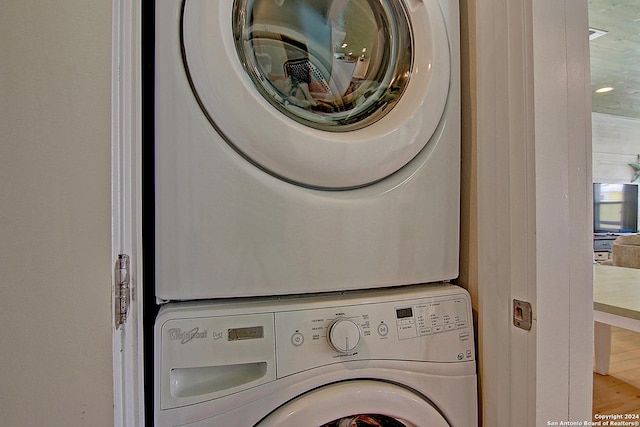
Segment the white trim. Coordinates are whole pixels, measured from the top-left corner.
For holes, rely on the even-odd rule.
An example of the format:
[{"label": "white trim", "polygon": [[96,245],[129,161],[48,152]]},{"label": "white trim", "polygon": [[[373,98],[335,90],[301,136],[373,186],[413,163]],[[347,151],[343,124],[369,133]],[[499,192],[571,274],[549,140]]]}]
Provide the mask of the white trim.
[{"label": "white trim", "polygon": [[143,377],[144,373],[143,356],[142,306],[141,269],[140,212],[141,180],[140,175],[141,125],[140,32],[140,1],[113,0],[112,91],[112,259],[114,263],[119,253],[130,255],[131,304],[128,322],[119,329],[115,330],[115,318],[113,338],[114,402],[114,426],[120,427],[145,425]]},{"label": "white trim", "polygon": [[[475,29],[470,38],[473,62],[470,72],[475,79],[476,105],[475,141],[477,152],[477,222],[479,351],[483,425],[495,427],[518,425],[532,427],[551,421],[581,421],[591,416],[592,313],[590,235],[590,203],[591,167],[588,75],[587,4],[579,2],[547,0],[532,3],[525,0],[473,0],[468,2]],[[512,326],[512,299],[530,301],[533,309],[533,328],[527,332]]]},{"label": "white trim", "polygon": [[582,421],[591,418],[593,346],[593,270],[591,184],[591,96],[590,89],[587,3],[568,0],[540,0],[532,3],[534,44],[535,124],[536,209],[537,221],[537,291],[538,319],[536,395],[538,424],[551,420]]},{"label": "white trim", "polygon": [[[489,0],[490,5],[477,3],[476,10],[477,62],[476,83],[477,87],[478,217],[478,301],[480,368],[483,425],[498,427],[518,425],[532,427],[536,425],[536,367],[537,309],[536,302],[535,166],[533,156],[535,150],[534,119],[533,114],[532,37],[530,7],[526,1],[502,0]],[[535,321],[530,332],[516,328],[511,322],[513,298],[531,302]]]}]

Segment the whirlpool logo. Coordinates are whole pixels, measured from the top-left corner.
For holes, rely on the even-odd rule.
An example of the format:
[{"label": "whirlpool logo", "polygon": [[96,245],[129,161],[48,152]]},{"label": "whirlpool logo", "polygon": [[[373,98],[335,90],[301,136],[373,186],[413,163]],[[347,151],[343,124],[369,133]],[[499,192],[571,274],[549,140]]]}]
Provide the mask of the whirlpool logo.
[{"label": "whirlpool logo", "polygon": [[181,344],[185,344],[193,340],[207,338],[207,330],[200,332],[198,326],[189,331],[184,331],[179,328],[173,328],[168,330],[170,340],[173,341],[179,340]]}]

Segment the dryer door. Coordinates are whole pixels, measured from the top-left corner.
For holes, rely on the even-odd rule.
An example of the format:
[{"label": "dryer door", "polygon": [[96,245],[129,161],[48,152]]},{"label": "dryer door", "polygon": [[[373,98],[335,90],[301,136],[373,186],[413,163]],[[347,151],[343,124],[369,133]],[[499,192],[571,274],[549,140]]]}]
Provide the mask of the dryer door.
[{"label": "dryer door", "polygon": [[231,1],[185,0],[181,17],[183,59],[194,94],[210,123],[225,140],[249,161],[274,176],[303,186],[326,189],[343,189],[360,187],[382,179],[408,164],[418,153],[426,148],[442,117],[448,95],[451,68],[448,36],[442,12],[436,0],[324,0],[302,1],[280,0],[239,0]]},{"label": "dryer door", "polygon": [[255,427],[303,426],[316,427],[451,427],[443,415],[425,398],[410,390],[395,384],[373,380],[358,380],[331,384],[309,392],[281,406],[258,423]]}]

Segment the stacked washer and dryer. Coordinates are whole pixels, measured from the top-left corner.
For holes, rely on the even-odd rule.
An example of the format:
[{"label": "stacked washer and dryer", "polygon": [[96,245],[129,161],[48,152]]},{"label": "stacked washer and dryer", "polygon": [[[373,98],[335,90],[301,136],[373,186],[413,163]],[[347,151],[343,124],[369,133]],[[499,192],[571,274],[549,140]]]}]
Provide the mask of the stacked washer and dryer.
[{"label": "stacked washer and dryer", "polygon": [[155,4],[155,114],[155,294],[161,307],[155,325],[155,423],[159,426],[341,426],[465,427],[478,425],[473,323],[468,293],[445,282],[458,275],[460,132],[458,3],[451,0],[161,0]]}]

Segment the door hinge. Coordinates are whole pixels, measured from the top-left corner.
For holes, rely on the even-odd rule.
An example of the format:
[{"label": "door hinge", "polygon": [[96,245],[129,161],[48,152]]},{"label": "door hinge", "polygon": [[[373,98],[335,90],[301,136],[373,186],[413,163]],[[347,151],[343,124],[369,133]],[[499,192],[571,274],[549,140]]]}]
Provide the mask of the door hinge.
[{"label": "door hinge", "polygon": [[130,284],[130,277],[129,256],[125,254],[119,254],[115,262],[115,297],[114,304],[116,329],[118,329],[126,322],[130,306],[131,295]]}]

